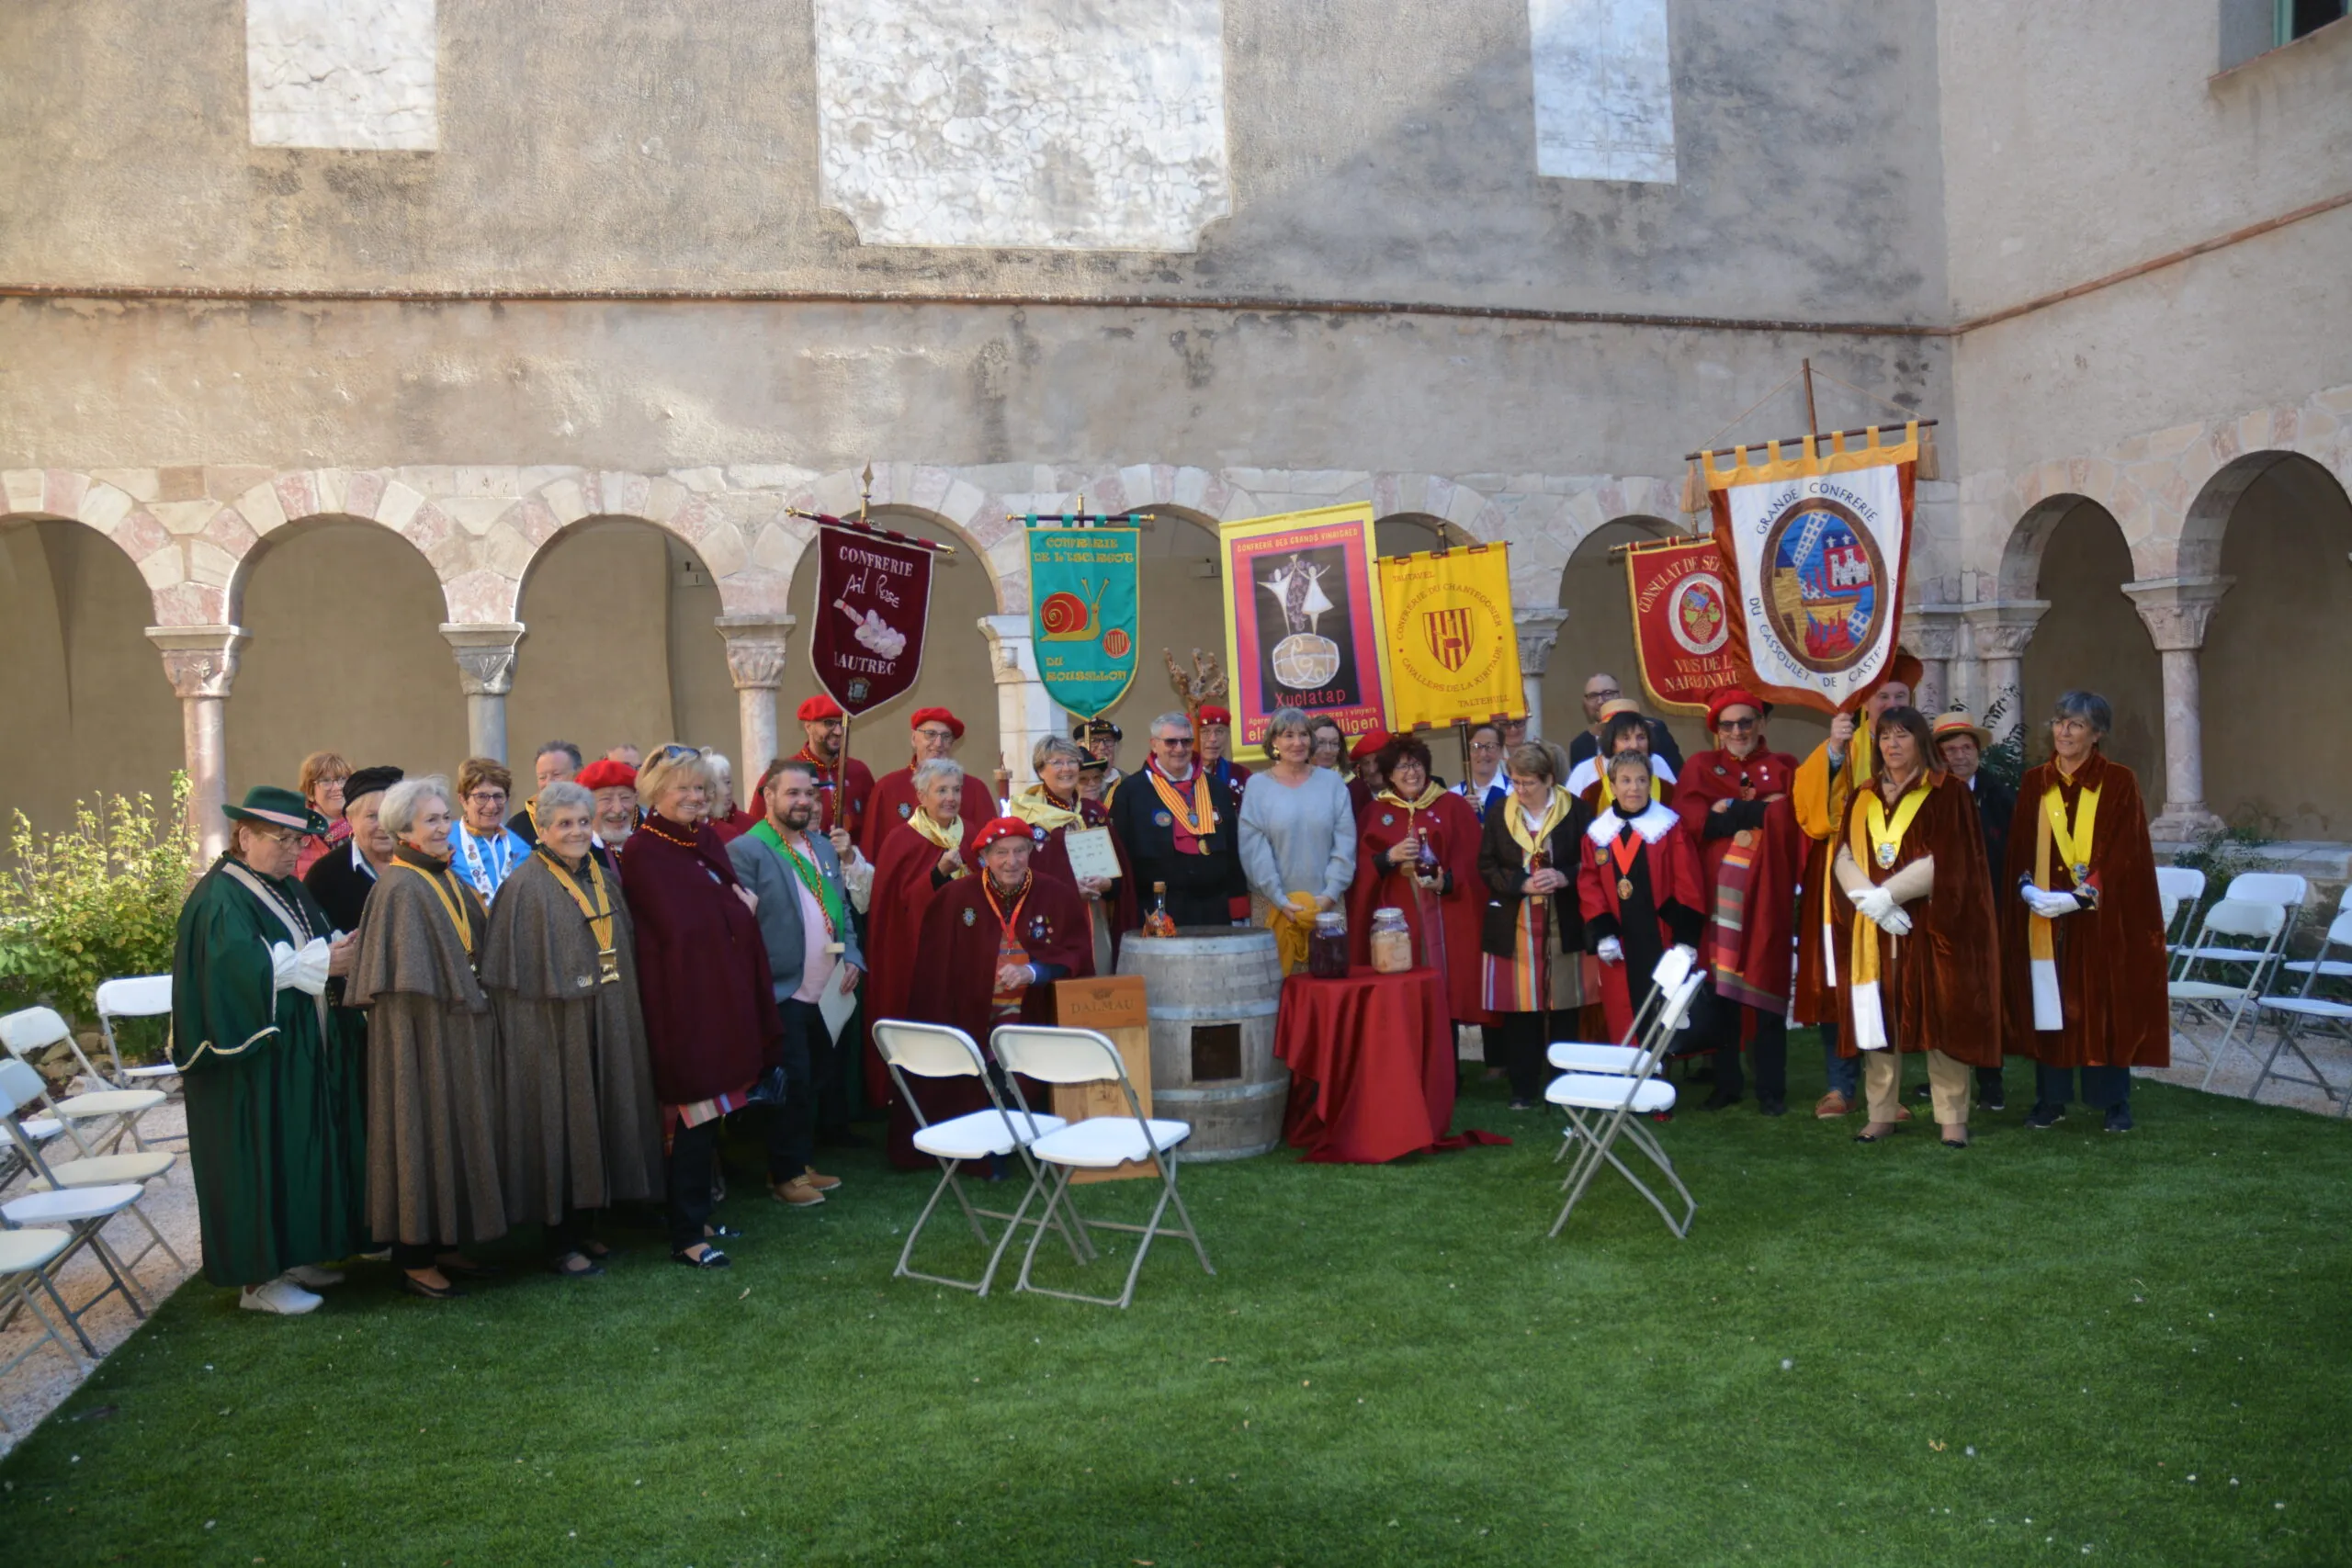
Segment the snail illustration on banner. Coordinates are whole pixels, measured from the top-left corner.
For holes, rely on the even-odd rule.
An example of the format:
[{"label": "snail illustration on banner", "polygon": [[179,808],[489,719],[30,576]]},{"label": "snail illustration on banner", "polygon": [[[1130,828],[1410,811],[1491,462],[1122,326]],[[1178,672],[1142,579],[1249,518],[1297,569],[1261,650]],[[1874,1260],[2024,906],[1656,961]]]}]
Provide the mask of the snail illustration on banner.
[{"label": "snail illustration on banner", "polygon": [[1115,626],[1105,632],[1101,626],[1100,604],[1110,585],[1109,580],[1095,581],[1080,579],[1080,589],[1092,595],[1091,601],[1066,590],[1050,593],[1040,604],[1037,616],[1043,640],[1053,642],[1102,641],[1106,654],[1116,660],[1127,651],[1127,633]]}]

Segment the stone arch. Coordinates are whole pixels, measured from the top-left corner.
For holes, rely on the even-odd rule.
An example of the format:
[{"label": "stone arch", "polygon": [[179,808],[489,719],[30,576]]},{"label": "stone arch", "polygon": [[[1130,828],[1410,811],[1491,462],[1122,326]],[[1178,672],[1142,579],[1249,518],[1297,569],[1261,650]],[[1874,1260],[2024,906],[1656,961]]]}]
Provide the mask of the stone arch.
[{"label": "stone arch", "polygon": [[666,534],[697,554],[727,600],[731,581],[745,611],[760,609],[759,571],[752,560],[744,527],[725,513],[715,495],[693,491],[674,478],[628,471],[579,469],[565,473],[525,493],[453,558],[443,576],[452,621],[481,623],[511,622],[517,617],[522,593],[534,562],[568,529],[585,521],[616,518],[641,523]]},{"label": "stone arch", "polygon": [[1463,531],[1442,517],[1427,513],[1410,511],[1376,515],[1374,521],[1375,554],[1388,556],[1420,553],[1467,542]]},{"label": "stone arch", "polygon": [[[1610,553],[1617,545],[1688,535],[1673,522],[1671,511],[1617,513],[1579,532],[1556,579],[1555,602],[1566,614],[1542,680],[1544,712],[1550,739],[1564,744],[1586,725],[1581,697],[1588,676],[1603,671],[1616,676],[1623,694],[1655,710],[1641,684],[1633,649],[1632,622],[1623,564]],[[1679,716],[1665,716],[1685,754],[1706,745],[1701,723]]]},{"label": "stone arch", "polygon": [[2344,486],[2318,460],[2290,450],[2266,449],[2238,455],[2221,464],[2203,481],[2185,512],[2169,576],[2205,577],[2218,571],[2229,523],[2244,497],[2272,471],[2283,468],[2289,476],[2301,476],[2308,482],[2332,486],[2338,500],[2344,496]]},{"label": "stone arch", "polygon": [[[178,502],[143,502],[121,487],[77,469],[13,469],[0,476],[0,525],[53,521],[79,523],[105,537],[130,561],[150,591],[154,625],[217,625],[220,619],[220,595],[200,591],[187,581],[188,558],[176,536],[182,532],[210,540],[220,524],[218,504],[199,497]],[[165,508],[168,519],[156,515],[158,506]]]},{"label": "stone arch", "polygon": [[[2120,590],[2134,571],[2134,556],[2120,522],[2104,503],[2088,496],[2070,491],[2045,497],[2018,520],[2003,552],[1999,580],[2001,601],[2047,603],[2019,656],[2016,721],[2021,722],[2030,760],[2039,761],[2047,750],[2040,725],[2061,692],[2077,688],[2096,690],[2108,697],[2116,711],[2116,728],[2105,745],[2109,755],[2134,770],[2151,809],[2161,806],[2165,780],[2162,681],[2159,657],[2133,603]],[[1975,632],[1979,654],[1985,652],[1990,634],[1980,626]],[[1992,694],[1977,694],[1980,708]]]},{"label": "stone arch", "polygon": [[[403,539],[422,555],[447,595],[453,567],[464,558],[462,533],[452,519],[417,491],[382,470],[320,469],[288,471],[246,491],[207,530],[205,538],[190,543],[189,576],[194,582],[210,587],[218,579],[220,617],[234,625],[247,582],[266,550],[288,526],[342,520],[374,524]],[[206,543],[214,546],[218,558],[198,548]],[[465,619],[452,611],[448,619]]]},{"label": "stone arch", "polygon": [[2046,496],[2029,506],[2012,527],[2001,547],[1996,571],[1996,597],[2003,602],[2036,599],[2044,552],[2061,521],[2079,506],[2095,506],[2112,520],[2111,511],[2087,496],[2070,491]]},{"label": "stone arch", "polygon": [[1501,536],[1508,520],[1505,511],[1487,494],[1450,477],[1425,473],[1377,472],[1371,476],[1369,495],[1377,520],[1408,519],[1431,528],[1439,521],[1467,536],[1469,542],[1491,542]]}]

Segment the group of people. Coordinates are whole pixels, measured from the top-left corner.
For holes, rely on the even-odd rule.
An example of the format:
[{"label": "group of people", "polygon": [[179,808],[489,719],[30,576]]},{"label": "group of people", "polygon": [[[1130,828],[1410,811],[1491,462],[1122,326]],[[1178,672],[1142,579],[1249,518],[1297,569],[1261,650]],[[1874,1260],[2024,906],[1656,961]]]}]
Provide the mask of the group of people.
[{"label": "group of people", "polygon": [[[1768,749],[1765,703],[1728,689],[1708,705],[1714,747],[1685,761],[1605,675],[1586,685],[1588,728],[1565,750],[1507,722],[1470,729],[1467,776],[1449,788],[1415,735],[1345,737],[1330,721],[1288,707],[1266,716],[1261,772],[1232,756],[1232,715],[1215,705],[1155,718],[1141,766],[1120,773],[1116,726],[1090,720],[1034,748],[1034,782],[1006,796],[955,760],[965,725],[944,707],[912,714],[908,762],[881,775],[843,753],[844,715],[828,696],[799,705],[804,740],[739,801],[727,758],[695,746],[617,747],[592,763],[565,740],[539,748],[526,804],[503,762],[473,757],[451,779],[313,754],[293,789],[259,785],[230,807],[231,843],[186,901],[175,966],[174,1057],[184,1077],[207,1274],[258,1312],[310,1312],[345,1258],[382,1251],[411,1294],[446,1300],[491,1269],[468,1251],[518,1226],[540,1226],[548,1268],[568,1280],[596,1276],[610,1250],[596,1219],[617,1204],[660,1205],[670,1258],[694,1269],[726,1268],[719,1132],[739,1114],[763,1143],[770,1193],[790,1210],[817,1207],[842,1185],[814,1162],[862,1109],[888,1109],[892,1161],[916,1168],[916,1117],[867,1039],[876,1019],[949,1022],[983,1041],[997,1021],[1043,1017],[1051,983],[1108,970],[1137,927],[1268,925],[1295,973],[1317,928],[1344,920],[1354,961],[1366,963],[1374,914],[1396,911],[1457,1024],[1483,1026],[1487,1063],[1522,1109],[1541,1095],[1545,1043],[1573,1029],[1626,1036],[1661,955],[1688,948],[1706,977],[1691,1045],[1714,1056],[1713,1109],[1739,1101],[1749,1052],[1762,1110],[1784,1111],[1787,1023],[1822,1025],[1831,1083],[1815,1113],[1843,1116],[1861,1091],[1873,1143],[1905,1121],[1897,1056],[1921,1053],[1943,1141],[1964,1145],[1971,1101],[1998,1105],[2004,1054],[2038,1063],[2033,1125],[2049,1126],[2079,1096],[2127,1129],[2129,1068],[2166,1060],[2164,950],[2149,840],[2133,775],[2098,750],[2112,716],[2096,694],[2067,693],[2051,724],[2052,754],[2013,800],[1977,770],[1989,736],[1962,714],[1928,722],[1898,668],[1803,761]],[[971,1108],[933,1085],[919,1113],[932,1120]]]}]

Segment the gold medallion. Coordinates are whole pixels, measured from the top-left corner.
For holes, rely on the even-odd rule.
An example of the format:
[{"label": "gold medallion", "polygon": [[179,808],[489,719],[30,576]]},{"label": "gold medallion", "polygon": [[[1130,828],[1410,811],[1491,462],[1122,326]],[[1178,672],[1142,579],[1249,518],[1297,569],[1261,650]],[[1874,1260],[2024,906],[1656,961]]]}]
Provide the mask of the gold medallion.
[{"label": "gold medallion", "polygon": [[1899,850],[1899,844],[1891,841],[1879,843],[1875,847],[1876,859],[1883,869],[1890,869],[1894,867]]},{"label": "gold medallion", "polygon": [[1751,846],[1755,840],[1755,834],[1753,829],[1741,829],[1735,834],[1734,842],[1737,847],[1746,848]]},{"label": "gold medallion", "polygon": [[1634,886],[1630,878],[1621,876],[1617,884],[1617,892],[1621,902],[1631,898],[1634,892]]},{"label": "gold medallion", "polygon": [[617,964],[616,953],[614,949],[605,948],[599,951],[599,984],[616,984],[621,978]]}]

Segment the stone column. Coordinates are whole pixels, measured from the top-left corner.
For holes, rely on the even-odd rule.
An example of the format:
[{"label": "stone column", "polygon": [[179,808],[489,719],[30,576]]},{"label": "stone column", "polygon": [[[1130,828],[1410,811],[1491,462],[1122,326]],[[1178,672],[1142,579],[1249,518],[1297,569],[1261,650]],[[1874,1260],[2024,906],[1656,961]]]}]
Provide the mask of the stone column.
[{"label": "stone column", "polygon": [[740,802],[752,795],[762,776],[779,752],[778,690],[787,663],[789,633],[797,622],[790,615],[746,614],[718,616],[714,626],[725,643],[729,673],[739,696],[741,750],[736,763],[737,796]]},{"label": "stone column", "polygon": [[468,706],[469,755],[506,761],[505,697],[512,689],[516,646],[526,629],[520,623],[485,623],[478,624],[442,624],[439,630],[454,650]]},{"label": "stone column", "polygon": [[2021,669],[2022,655],[2039,621],[2049,606],[2047,600],[1994,601],[1969,606],[1962,612],[1981,669],[1979,720],[1989,729],[1997,746],[2023,726]]},{"label": "stone column", "polygon": [[1565,607],[1515,608],[1513,617],[1516,626],[1529,739],[1544,739],[1541,682],[1568,612]]},{"label": "stone column", "polygon": [[1959,650],[1962,612],[1962,606],[1939,604],[1914,607],[1905,617],[1902,643],[1918,657],[1924,669],[1918,691],[1914,694],[1914,705],[1931,718],[1951,707],[1956,694],[1951,680],[1951,664]]},{"label": "stone column", "polygon": [[1049,697],[1037,671],[1029,615],[1023,614],[983,615],[977,624],[990,646],[992,672],[997,685],[1002,764],[1011,778],[1009,789],[1015,793],[1035,778],[1030,757],[1035,742],[1046,735],[1067,735],[1067,713]]},{"label": "stone column", "polygon": [[2219,600],[2235,581],[2231,577],[2159,579],[2123,584],[2120,590],[2132,600],[2161,658],[2166,786],[2164,809],[2151,823],[2151,835],[2161,841],[2187,841],[2223,826],[2222,819],[2206,807],[2202,793],[2201,702],[2199,653]]},{"label": "stone column", "polygon": [[228,822],[220,811],[227,795],[224,705],[230,694],[246,633],[237,626],[153,626],[144,634],[161,651],[166,673],[183,706],[185,767],[191,784],[187,815],[205,863],[217,857],[228,844]]}]

